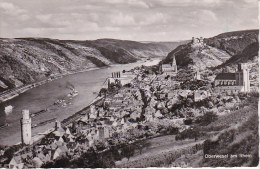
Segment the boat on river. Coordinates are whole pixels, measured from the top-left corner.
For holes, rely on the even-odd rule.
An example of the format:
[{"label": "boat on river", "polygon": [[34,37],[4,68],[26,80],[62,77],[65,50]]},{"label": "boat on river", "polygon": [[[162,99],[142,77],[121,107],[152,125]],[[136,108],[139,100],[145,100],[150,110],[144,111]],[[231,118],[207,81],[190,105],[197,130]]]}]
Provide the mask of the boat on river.
[{"label": "boat on river", "polygon": [[68,94],[68,97],[74,97],[78,95],[79,94],[78,91],[77,91],[74,89],[71,90],[73,91]]},{"label": "boat on river", "polygon": [[39,115],[48,111],[48,109],[44,109],[42,110],[41,110],[37,112],[31,114],[31,117],[34,117]]},{"label": "boat on river", "polygon": [[4,128],[9,126],[8,122],[7,124],[6,122],[5,124],[0,126],[0,129]]}]

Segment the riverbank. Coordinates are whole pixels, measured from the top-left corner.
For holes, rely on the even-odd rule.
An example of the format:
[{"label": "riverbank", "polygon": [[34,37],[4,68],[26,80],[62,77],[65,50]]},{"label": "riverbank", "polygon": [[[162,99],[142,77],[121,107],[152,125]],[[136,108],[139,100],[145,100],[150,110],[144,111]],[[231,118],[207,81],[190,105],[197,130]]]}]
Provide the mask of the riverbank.
[{"label": "riverbank", "polygon": [[0,103],[2,103],[12,99],[29,90],[36,87],[44,84],[51,81],[62,78],[65,76],[74,74],[79,73],[95,70],[100,68],[89,68],[87,69],[81,70],[69,72],[61,74],[54,75],[47,79],[39,82],[37,82],[23,86],[14,89],[10,89],[6,91],[0,93]]}]

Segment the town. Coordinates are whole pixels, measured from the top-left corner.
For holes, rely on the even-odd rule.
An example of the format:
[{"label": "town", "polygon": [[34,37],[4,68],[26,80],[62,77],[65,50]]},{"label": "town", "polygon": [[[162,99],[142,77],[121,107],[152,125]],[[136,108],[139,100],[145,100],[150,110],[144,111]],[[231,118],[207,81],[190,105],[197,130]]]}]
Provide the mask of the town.
[{"label": "town", "polygon": [[[101,88],[99,95],[99,100],[88,107],[87,111],[80,112],[78,116],[71,121],[61,122],[56,119],[55,127],[47,132],[39,140],[33,140],[31,132],[32,122],[30,115],[29,110],[22,110],[23,117],[21,121],[22,130],[21,135],[22,144],[11,146],[13,147],[3,147],[0,153],[1,167],[14,168],[29,168],[48,167],[55,166],[55,162],[61,158],[65,158],[72,161],[80,158],[83,153],[88,153],[93,152],[103,153],[110,150],[115,146],[119,149],[123,149],[124,146],[134,143],[140,140],[167,134],[176,134],[176,140],[185,139],[184,132],[192,129],[191,124],[199,121],[210,123],[209,118],[203,121],[203,117],[208,116],[214,117],[229,113],[240,108],[243,95],[250,91],[249,70],[246,63],[239,64],[236,73],[218,73],[212,81],[201,72],[197,71],[192,74],[192,79],[185,81],[178,80],[179,73],[174,55],[171,63],[167,64],[159,63],[158,65],[149,67],[143,66],[121,72],[113,72],[111,77],[107,79],[107,88]],[[199,42],[194,42],[193,46],[197,47]],[[130,158],[127,153],[122,156]],[[197,136],[192,137],[197,141]],[[203,40],[200,44],[204,45]]]}]

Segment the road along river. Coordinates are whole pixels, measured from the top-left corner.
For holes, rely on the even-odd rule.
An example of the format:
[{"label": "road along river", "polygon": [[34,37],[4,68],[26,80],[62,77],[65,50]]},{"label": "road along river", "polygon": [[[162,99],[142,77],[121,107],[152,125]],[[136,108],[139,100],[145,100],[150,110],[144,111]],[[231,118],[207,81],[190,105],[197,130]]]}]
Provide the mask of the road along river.
[{"label": "road along river", "polygon": [[[98,69],[69,75],[62,77],[64,78],[54,80],[42,85],[29,90],[10,100],[0,104],[0,115],[1,121],[5,121],[10,125],[0,129],[0,145],[12,145],[17,143],[21,141],[21,131],[20,120],[22,116],[21,110],[25,109],[29,109],[31,114],[32,113],[47,109],[47,111],[40,114],[32,118],[32,124],[38,124],[45,121],[56,118],[61,121],[67,117],[82,109],[88,105],[92,100],[96,98],[99,91],[103,86],[106,79],[111,76],[112,72],[115,72],[125,70],[129,70],[137,66],[145,65],[148,66],[157,64],[160,60],[159,59],[155,59],[151,61],[139,61],[135,63],[125,64],[121,64],[113,65],[109,67],[105,67]],[[57,100],[61,100],[67,96],[71,91],[71,85],[78,91],[78,95],[69,100],[69,104],[65,106],[61,106],[61,104],[55,105],[54,104]],[[32,129],[32,135],[36,135],[38,133],[43,132],[50,128],[54,126],[54,121],[45,125],[40,126]],[[12,113],[5,115],[3,110],[6,105],[11,105],[14,107]]]}]

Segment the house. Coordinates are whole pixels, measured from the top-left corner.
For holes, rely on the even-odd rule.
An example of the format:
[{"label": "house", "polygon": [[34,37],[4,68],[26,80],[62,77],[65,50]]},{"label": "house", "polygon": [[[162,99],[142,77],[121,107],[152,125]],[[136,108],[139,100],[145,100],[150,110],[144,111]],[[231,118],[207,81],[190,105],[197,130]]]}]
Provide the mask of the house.
[{"label": "house", "polygon": [[67,151],[68,153],[68,150],[66,146],[64,144],[63,146],[59,146],[56,150],[52,150],[51,153],[51,159],[54,160],[58,157],[66,153]]},{"label": "house", "polygon": [[11,160],[9,164],[9,168],[12,169],[23,169],[24,167],[24,162],[23,164],[22,159],[20,155],[18,156],[14,156]]},{"label": "house", "polygon": [[76,138],[76,142],[81,145],[88,145],[89,143],[88,137],[87,139],[86,136],[82,135]]},{"label": "house", "polygon": [[135,111],[136,112],[134,112],[130,114],[130,118],[134,120],[137,120],[137,118],[140,118],[141,114],[142,113],[139,113]]},{"label": "house", "polygon": [[156,108],[161,110],[165,108],[165,106],[164,102],[158,102],[157,106],[158,107]]},{"label": "house", "polygon": [[22,160],[27,160],[32,159],[33,155],[32,152],[28,152],[26,153],[21,155]]},{"label": "house", "polygon": [[217,75],[214,81],[215,88],[215,92],[220,93],[224,92],[228,94],[236,93],[241,92],[249,92],[250,90],[249,70],[247,63],[246,63],[240,63],[238,66],[238,71],[237,71],[234,73],[221,73]]},{"label": "house", "polygon": [[69,151],[73,151],[78,147],[78,143],[74,141],[73,141],[71,142],[70,142],[66,145],[68,150]]},{"label": "house", "polygon": [[197,102],[202,100],[210,96],[210,93],[204,90],[198,90],[194,91],[194,101]]},{"label": "house", "polygon": [[119,101],[113,101],[109,107],[109,111],[116,111],[120,110],[120,107],[121,109],[124,105],[123,102],[118,100]]},{"label": "house", "polygon": [[163,117],[163,116],[160,111],[159,109],[155,114],[154,116],[157,118],[159,118]]},{"label": "house", "polygon": [[40,158],[36,157],[35,156],[32,160],[32,163],[35,168],[40,168],[42,166],[43,162]]},{"label": "house", "polygon": [[150,121],[150,122],[154,120],[154,118],[152,114],[145,114],[145,119],[146,121]]},{"label": "house", "polygon": [[37,154],[37,157],[44,163],[48,162],[49,160],[50,162],[50,158],[49,154],[44,155],[43,152],[39,152],[41,153]]},{"label": "house", "polygon": [[176,93],[174,91],[170,90],[168,93],[168,96],[167,94],[168,99],[170,99],[176,96]]}]

